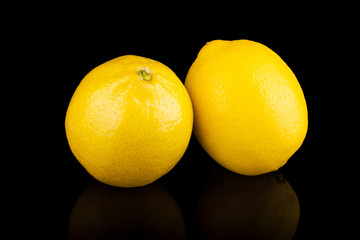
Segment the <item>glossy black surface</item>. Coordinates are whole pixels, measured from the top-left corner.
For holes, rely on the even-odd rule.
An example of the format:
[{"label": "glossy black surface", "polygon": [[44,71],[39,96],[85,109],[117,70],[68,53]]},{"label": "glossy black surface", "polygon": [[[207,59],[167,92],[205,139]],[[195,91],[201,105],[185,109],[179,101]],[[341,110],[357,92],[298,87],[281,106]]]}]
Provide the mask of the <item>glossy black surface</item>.
[{"label": "glossy black surface", "polygon": [[[68,229],[69,239],[131,239],[135,238],[152,239],[252,239],[292,239],[298,225],[300,213],[299,201],[297,195],[280,172],[250,178],[234,174],[218,166],[210,166],[207,170],[207,176],[197,173],[205,170],[203,168],[194,170],[193,176],[188,174],[189,170],[181,174],[182,169],[177,169],[171,174],[154,183],[144,187],[127,189],[111,187],[98,182],[93,182],[78,198],[71,212]],[[199,177],[203,178],[200,182]]]}]

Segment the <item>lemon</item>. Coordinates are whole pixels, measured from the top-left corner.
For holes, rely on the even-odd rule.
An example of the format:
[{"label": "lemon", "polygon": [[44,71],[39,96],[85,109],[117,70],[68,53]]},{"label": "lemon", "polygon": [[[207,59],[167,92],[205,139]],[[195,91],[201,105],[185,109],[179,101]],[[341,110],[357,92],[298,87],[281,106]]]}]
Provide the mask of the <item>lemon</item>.
[{"label": "lemon", "polygon": [[194,132],[201,145],[211,157],[224,167],[234,172],[245,175],[257,175],[273,171],[283,166],[302,144],[307,131],[308,119],[306,102],[301,88],[293,72],[277,54],[262,44],[248,40],[237,40],[231,41],[215,40],[206,44],[201,50],[186,76],[185,85],[192,100],[194,111]]},{"label": "lemon", "polygon": [[103,183],[120,187],[133,187],[146,185],[161,177],[173,168],[183,155],[189,143],[193,124],[193,113],[191,100],[184,86],[172,70],[160,62],[139,56],[127,55],[111,60],[95,68],[86,75],[77,88],[73,95],[67,110],[65,122],[66,134],[70,148],[77,159],[92,176]]}]

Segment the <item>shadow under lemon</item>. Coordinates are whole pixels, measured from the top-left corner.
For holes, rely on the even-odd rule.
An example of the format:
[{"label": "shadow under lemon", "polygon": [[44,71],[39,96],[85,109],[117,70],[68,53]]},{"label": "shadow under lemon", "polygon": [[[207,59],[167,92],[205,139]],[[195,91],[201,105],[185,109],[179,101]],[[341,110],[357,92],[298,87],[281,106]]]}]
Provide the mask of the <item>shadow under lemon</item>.
[{"label": "shadow under lemon", "polygon": [[298,199],[295,192],[280,172],[275,172],[253,177],[239,175],[217,166],[213,171],[211,178],[204,187],[195,211],[194,222],[197,239],[225,239],[229,240],[234,239],[265,239],[288,240],[292,239],[296,231],[300,214],[300,208]]},{"label": "shadow under lemon", "polygon": [[110,186],[99,182],[96,182],[84,191],[75,204],[71,214],[68,230],[69,239],[85,239],[89,240],[98,239],[186,239],[186,228],[184,218],[180,209],[176,202],[168,192],[156,183],[144,187],[132,188],[119,188]]}]

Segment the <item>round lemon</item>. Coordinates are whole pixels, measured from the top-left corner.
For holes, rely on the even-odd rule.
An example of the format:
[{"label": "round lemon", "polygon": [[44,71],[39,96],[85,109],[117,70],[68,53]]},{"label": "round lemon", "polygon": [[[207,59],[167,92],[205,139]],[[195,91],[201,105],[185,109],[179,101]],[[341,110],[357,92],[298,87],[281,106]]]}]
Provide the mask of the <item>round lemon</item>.
[{"label": "round lemon", "polygon": [[215,40],[208,43],[202,48],[187,75],[185,83],[193,104],[194,112],[194,134],[208,154],[222,166],[237,173],[245,175],[258,175],[276,170],[285,164],[301,145],[306,135],[308,123],[307,107],[302,90],[293,72],[277,54],[267,47],[257,42],[246,40],[225,41],[221,40]]},{"label": "round lemon", "polygon": [[173,168],[183,155],[188,145],[191,135],[193,123],[193,113],[191,100],[184,86],[172,70],[160,62],[139,56],[127,55],[111,60],[97,67],[87,74],[81,82],[73,95],[67,110],[65,122],[66,134],[70,148],[77,159],[92,176],[102,182],[110,185],[122,187],[133,187],[146,185],[161,177]]}]

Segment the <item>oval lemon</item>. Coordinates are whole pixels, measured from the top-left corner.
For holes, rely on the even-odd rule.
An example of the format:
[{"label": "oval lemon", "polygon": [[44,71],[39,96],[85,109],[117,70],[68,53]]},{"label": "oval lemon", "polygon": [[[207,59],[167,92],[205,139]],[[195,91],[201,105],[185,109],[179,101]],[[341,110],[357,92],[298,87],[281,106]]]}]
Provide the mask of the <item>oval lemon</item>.
[{"label": "oval lemon", "polygon": [[146,185],[161,177],[173,168],[183,155],[189,143],[193,124],[193,113],[191,101],[185,88],[174,72],[162,63],[147,58],[131,55],[126,55],[111,60],[97,67],[85,76],[73,95],[66,114],[65,125],[67,138],[71,149],[76,158],[93,177],[106,184],[123,187],[133,187]]},{"label": "oval lemon", "polygon": [[202,48],[187,74],[185,85],[192,100],[194,111],[194,133],[200,143],[211,157],[224,167],[234,172],[246,175],[257,175],[273,171],[284,165],[287,161],[297,150],[301,145],[306,135],[308,123],[307,107],[302,90],[293,72],[277,54],[262,44],[253,41],[245,40],[226,41],[220,40],[215,40],[208,43]]}]

